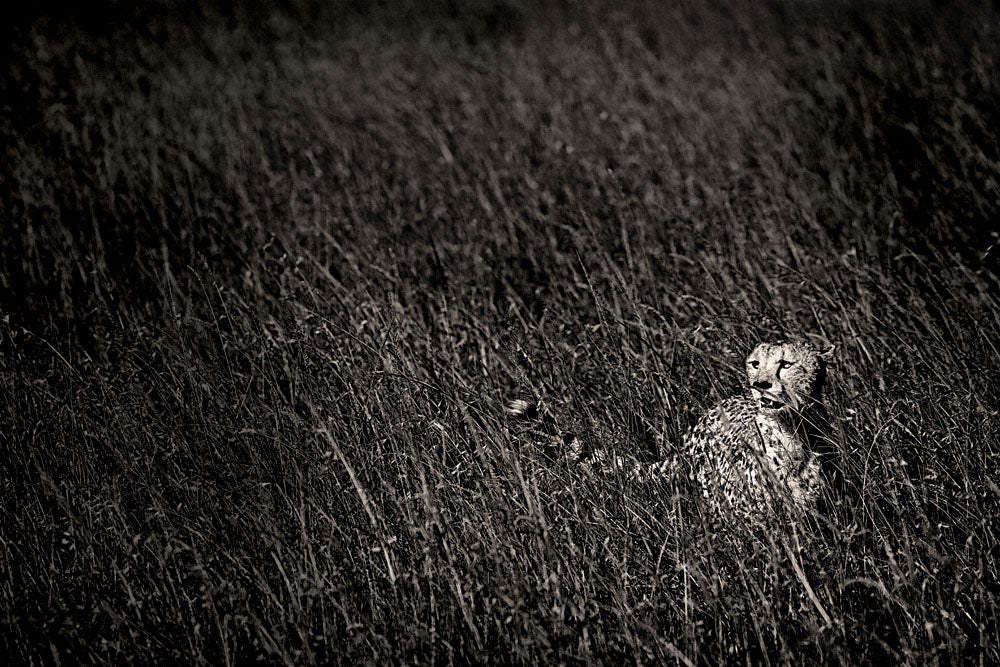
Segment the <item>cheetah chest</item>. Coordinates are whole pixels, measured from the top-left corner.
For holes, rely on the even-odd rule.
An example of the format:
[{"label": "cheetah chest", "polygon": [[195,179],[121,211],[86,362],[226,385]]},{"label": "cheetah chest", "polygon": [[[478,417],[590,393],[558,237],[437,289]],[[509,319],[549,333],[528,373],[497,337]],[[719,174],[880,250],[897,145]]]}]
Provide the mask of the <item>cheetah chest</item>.
[{"label": "cheetah chest", "polygon": [[758,484],[791,499],[795,505],[805,506],[815,497],[820,479],[819,463],[815,456],[811,456],[798,435],[781,424],[758,415],[755,419],[755,425],[759,434],[760,449],[757,454],[758,466],[748,466],[748,475],[763,477],[770,481],[758,480]]},{"label": "cheetah chest", "polygon": [[697,477],[707,498],[732,506],[763,509],[778,496],[790,499],[794,505],[805,506],[813,499],[819,479],[819,467],[814,458],[809,456],[798,434],[776,421],[759,415],[736,415],[734,420],[723,412],[722,418],[710,426],[711,436],[699,428],[693,435],[704,457]]}]

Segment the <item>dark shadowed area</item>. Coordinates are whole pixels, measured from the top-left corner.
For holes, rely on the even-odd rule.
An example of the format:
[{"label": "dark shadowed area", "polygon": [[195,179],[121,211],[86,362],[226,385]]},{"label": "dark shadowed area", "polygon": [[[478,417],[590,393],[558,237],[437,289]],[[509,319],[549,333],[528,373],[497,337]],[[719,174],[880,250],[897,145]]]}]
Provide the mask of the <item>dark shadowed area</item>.
[{"label": "dark shadowed area", "polygon": [[[995,2],[724,2],[590,2],[288,2],[102,3],[80,10],[43,2],[4,16],[0,64],[0,651],[16,663],[663,663],[998,663],[998,568],[1000,438],[1000,11]],[[843,484],[813,516],[740,536],[704,510],[687,480],[647,483],[594,475],[511,437],[502,406],[513,396],[542,396],[566,421],[605,447],[645,456],[674,456],[679,435],[719,398],[740,390],[742,358],[755,342],[801,333],[836,347],[826,401]]]}]

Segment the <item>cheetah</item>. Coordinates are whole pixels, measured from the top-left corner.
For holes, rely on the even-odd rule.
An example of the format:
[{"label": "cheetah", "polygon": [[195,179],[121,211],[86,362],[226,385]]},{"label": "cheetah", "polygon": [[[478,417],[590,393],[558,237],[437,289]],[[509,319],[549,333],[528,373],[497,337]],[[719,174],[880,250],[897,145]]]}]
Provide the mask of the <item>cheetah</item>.
[{"label": "cheetah", "polygon": [[612,454],[601,448],[588,450],[577,436],[560,432],[537,402],[520,400],[509,404],[508,412],[516,417],[543,422],[549,435],[558,435],[573,460],[588,463],[599,470],[624,469],[635,479],[648,480],[686,473],[699,486],[708,505],[714,509],[759,516],[773,513],[779,506],[800,511],[812,508],[823,486],[821,441],[824,416],[821,394],[827,360],[832,349],[822,353],[805,339],[796,338],[784,342],[758,344],[746,359],[746,393],[724,400],[706,413],[682,438],[682,447],[687,456],[650,463],[642,463]]}]

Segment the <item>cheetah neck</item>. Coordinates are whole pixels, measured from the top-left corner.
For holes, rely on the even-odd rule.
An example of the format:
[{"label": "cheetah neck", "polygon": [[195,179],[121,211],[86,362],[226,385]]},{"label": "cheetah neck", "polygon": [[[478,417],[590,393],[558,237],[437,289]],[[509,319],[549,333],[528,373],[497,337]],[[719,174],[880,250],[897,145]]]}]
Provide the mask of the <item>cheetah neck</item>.
[{"label": "cheetah neck", "polygon": [[825,411],[822,404],[817,401],[813,401],[809,405],[797,410],[787,410],[776,413],[770,413],[766,414],[758,413],[758,418],[771,423],[787,435],[800,441],[807,446],[818,438],[824,436],[826,429]]}]

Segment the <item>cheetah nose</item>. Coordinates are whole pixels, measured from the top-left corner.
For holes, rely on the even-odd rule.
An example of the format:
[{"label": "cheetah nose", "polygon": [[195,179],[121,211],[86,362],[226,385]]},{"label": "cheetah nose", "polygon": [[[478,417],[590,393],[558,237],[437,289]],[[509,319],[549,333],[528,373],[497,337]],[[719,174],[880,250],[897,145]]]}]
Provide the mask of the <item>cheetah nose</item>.
[{"label": "cheetah nose", "polygon": [[770,381],[762,380],[751,383],[753,387],[762,390],[767,390],[772,387],[772,383]]}]

